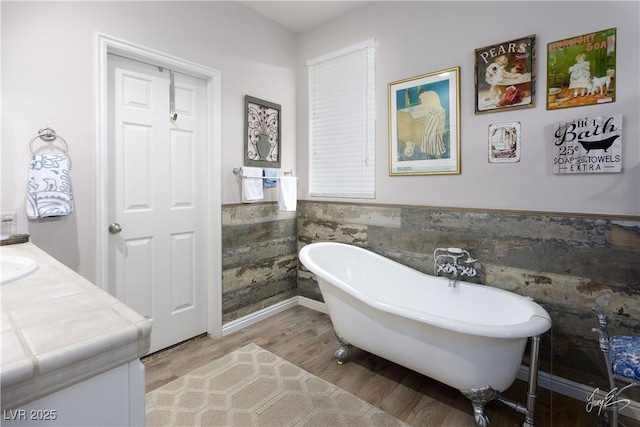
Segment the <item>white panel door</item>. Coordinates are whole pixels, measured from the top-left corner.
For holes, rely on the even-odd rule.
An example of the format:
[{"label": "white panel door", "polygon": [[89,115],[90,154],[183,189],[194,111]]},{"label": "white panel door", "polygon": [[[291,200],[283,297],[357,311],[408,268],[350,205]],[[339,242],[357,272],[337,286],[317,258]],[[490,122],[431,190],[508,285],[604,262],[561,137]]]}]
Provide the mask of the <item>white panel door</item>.
[{"label": "white panel door", "polygon": [[110,223],[108,267],[109,289],[117,298],[152,322],[151,348],[153,352],[206,332],[206,186],[204,180],[206,176],[206,81],[175,72],[175,121],[170,118],[170,71],[113,55],[108,55],[110,120],[109,155],[109,219]]}]

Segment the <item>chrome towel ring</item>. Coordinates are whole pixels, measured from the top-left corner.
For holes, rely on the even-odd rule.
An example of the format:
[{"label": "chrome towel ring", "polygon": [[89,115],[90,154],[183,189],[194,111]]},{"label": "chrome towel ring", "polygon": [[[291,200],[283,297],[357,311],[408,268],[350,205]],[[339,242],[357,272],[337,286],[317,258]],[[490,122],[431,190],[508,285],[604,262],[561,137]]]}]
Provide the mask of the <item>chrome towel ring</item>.
[{"label": "chrome towel ring", "polygon": [[56,140],[60,140],[63,146],[63,155],[67,155],[68,151],[68,145],[66,141],[60,136],[56,134],[55,130],[49,127],[44,127],[46,128],[41,128],[36,136],[32,138],[29,144],[30,153],[35,156],[35,152],[33,146],[35,140],[39,138],[51,144],[55,142]]}]

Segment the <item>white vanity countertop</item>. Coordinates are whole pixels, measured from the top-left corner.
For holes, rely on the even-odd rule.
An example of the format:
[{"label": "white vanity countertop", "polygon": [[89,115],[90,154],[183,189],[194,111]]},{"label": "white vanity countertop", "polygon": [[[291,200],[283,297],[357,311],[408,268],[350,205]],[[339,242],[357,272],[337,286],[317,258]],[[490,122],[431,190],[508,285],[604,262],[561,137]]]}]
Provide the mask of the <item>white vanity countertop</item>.
[{"label": "white vanity countertop", "polygon": [[151,326],[150,322],[98,287],[58,261],[31,243],[0,246],[0,253],[4,256],[19,256],[34,259],[39,265],[39,269],[30,276],[0,287],[1,309],[1,353],[0,372],[2,409],[14,409],[24,404],[144,356],[149,351]]}]

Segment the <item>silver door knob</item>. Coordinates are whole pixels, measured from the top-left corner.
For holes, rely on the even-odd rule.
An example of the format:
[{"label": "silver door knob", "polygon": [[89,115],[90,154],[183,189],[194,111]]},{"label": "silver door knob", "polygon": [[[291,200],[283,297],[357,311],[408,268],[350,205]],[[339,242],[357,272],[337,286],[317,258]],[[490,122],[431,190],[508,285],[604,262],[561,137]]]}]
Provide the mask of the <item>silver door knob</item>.
[{"label": "silver door knob", "polygon": [[118,223],[111,223],[108,228],[109,232],[113,234],[117,234],[121,232],[122,230],[122,228],[120,224]]}]

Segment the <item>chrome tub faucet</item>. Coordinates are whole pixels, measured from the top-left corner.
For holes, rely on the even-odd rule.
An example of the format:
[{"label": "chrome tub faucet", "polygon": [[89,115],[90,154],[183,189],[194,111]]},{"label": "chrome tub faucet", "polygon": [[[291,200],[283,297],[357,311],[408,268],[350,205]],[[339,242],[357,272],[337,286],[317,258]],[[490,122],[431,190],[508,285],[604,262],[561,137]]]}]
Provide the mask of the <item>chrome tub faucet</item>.
[{"label": "chrome tub faucet", "polygon": [[458,263],[459,258],[466,257],[463,261],[466,264],[471,264],[478,260],[471,257],[468,251],[462,249],[460,248],[450,247],[448,248],[437,248],[434,252],[434,274],[437,278],[440,272],[449,273],[450,275],[449,286],[456,288],[458,281],[458,275],[472,277],[476,276],[477,272],[473,266],[467,265],[462,265]]}]

